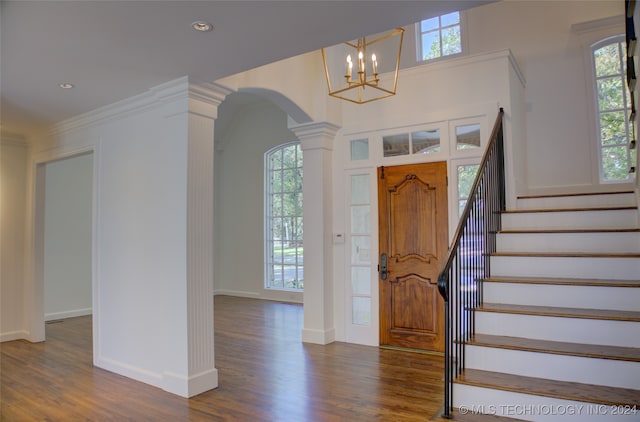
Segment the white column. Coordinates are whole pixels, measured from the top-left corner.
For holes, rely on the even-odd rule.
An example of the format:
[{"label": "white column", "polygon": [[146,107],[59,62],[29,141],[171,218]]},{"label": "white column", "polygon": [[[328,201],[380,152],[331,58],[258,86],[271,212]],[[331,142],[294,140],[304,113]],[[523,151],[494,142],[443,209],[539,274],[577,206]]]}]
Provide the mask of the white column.
[{"label": "white column", "polygon": [[176,345],[176,357],[183,364],[173,366],[173,370],[162,372],[163,389],[185,397],[191,397],[218,387],[218,374],[215,364],[214,343],[213,270],[213,229],[214,223],[213,206],[214,172],[214,123],[217,116],[217,107],[231,91],[216,85],[199,85],[189,84],[185,105],[180,98],[177,113],[171,107],[166,118],[174,121],[173,127],[178,127],[185,134],[186,146],[186,219],[185,223],[186,245],[186,272],[185,276],[186,286],[177,286],[176,291],[183,290],[186,298],[186,314],[176,315],[181,322],[176,325],[184,327],[185,332],[176,334],[176,341],[186,340],[186,343]]},{"label": "white column", "polygon": [[213,213],[214,167],[214,121],[217,117],[217,108],[230,91],[216,85],[191,85],[189,91],[188,124],[187,225],[187,279],[188,367],[188,389],[187,396],[191,397],[218,386],[218,376],[214,356],[213,285],[213,235],[214,217]]},{"label": "white column", "polygon": [[304,325],[302,333],[302,342],[327,344],[335,341],[335,325],[333,317],[333,291],[332,230],[333,225],[332,212],[332,159],[333,143],[338,127],[326,122],[318,122],[289,127],[300,140],[303,153],[303,175],[304,285]]}]

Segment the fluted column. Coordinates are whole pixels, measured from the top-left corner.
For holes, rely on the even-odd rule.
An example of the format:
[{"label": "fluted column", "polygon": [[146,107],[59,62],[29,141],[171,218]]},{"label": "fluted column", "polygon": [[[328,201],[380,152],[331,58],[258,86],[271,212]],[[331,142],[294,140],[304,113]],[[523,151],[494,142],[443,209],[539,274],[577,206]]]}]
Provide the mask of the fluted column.
[{"label": "fluted column", "polygon": [[187,212],[187,296],[188,326],[188,396],[190,397],[218,386],[218,376],[214,356],[213,285],[213,227],[214,223],[213,206],[214,180],[214,122],[217,117],[217,108],[230,91],[216,85],[191,85],[189,91],[188,124],[188,135]]},{"label": "fluted column", "polygon": [[300,140],[303,153],[303,179],[304,283],[304,325],[302,335],[303,342],[322,344],[327,344],[335,341],[335,325],[333,317],[333,303],[332,220],[332,161],[333,143],[338,127],[328,122],[320,122],[297,125],[290,128]]},{"label": "fluted column", "polygon": [[218,387],[218,374],[215,365],[214,342],[213,276],[214,276],[213,235],[214,217],[213,213],[214,167],[214,127],[218,106],[231,91],[221,86],[212,84],[197,85],[189,83],[186,97],[178,101],[177,112],[166,117],[170,119],[176,119],[175,127],[180,127],[186,141],[186,219],[185,223],[186,245],[185,257],[186,261],[185,288],[186,305],[183,325],[185,332],[180,334],[177,340],[186,342],[177,346],[180,363],[173,366],[175,370],[163,372],[163,389],[186,397],[190,397]]}]

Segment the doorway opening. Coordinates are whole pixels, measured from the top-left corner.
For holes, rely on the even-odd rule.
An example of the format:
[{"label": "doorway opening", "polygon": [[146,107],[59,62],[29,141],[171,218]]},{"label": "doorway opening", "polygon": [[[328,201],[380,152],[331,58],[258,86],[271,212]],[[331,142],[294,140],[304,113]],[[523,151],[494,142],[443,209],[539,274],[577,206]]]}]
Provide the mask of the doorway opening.
[{"label": "doorway opening", "polygon": [[58,321],[74,317],[92,315],[94,299],[93,278],[93,207],[94,190],[93,151],[88,151],[78,154],[37,164],[36,171],[34,253],[35,251],[34,293],[34,325],[42,334],[42,341],[46,338],[45,323]]}]

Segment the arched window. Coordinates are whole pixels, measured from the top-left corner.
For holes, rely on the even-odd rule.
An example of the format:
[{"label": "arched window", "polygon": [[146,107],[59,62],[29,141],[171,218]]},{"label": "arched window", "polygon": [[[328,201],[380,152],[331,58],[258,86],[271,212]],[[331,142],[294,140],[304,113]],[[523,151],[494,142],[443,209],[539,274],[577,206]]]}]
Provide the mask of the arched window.
[{"label": "arched window", "polygon": [[592,46],[597,111],[597,134],[599,158],[599,170],[601,182],[625,182],[630,180],[629,170],[632,165],[632,156],[629,150],[629,142],[632,131],[630,119],[631,103],[626,81],[626,48],[624,35],[604,39]]},{"label": "arched window", "polygon": [[275,147],[265,153],[265,288],[283,290],[302,290],[304,285],[303,268],[303,210],[302,182],[303,172],[302,152],[299,142],[292,142]]}]

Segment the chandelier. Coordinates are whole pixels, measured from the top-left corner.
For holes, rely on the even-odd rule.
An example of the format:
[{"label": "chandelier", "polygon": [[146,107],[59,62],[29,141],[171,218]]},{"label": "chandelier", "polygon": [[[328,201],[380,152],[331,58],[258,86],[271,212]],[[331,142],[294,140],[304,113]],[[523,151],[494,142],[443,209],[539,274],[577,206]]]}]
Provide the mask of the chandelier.
[{"label": "chandelier", "polygon": [[322,49],[322,55],[328,87],[329,95],[358,104],[366,103],[394,95],[396,90],[404,29],[396,28],[390,31],[369,37],[362,37],[357,40]]}]

